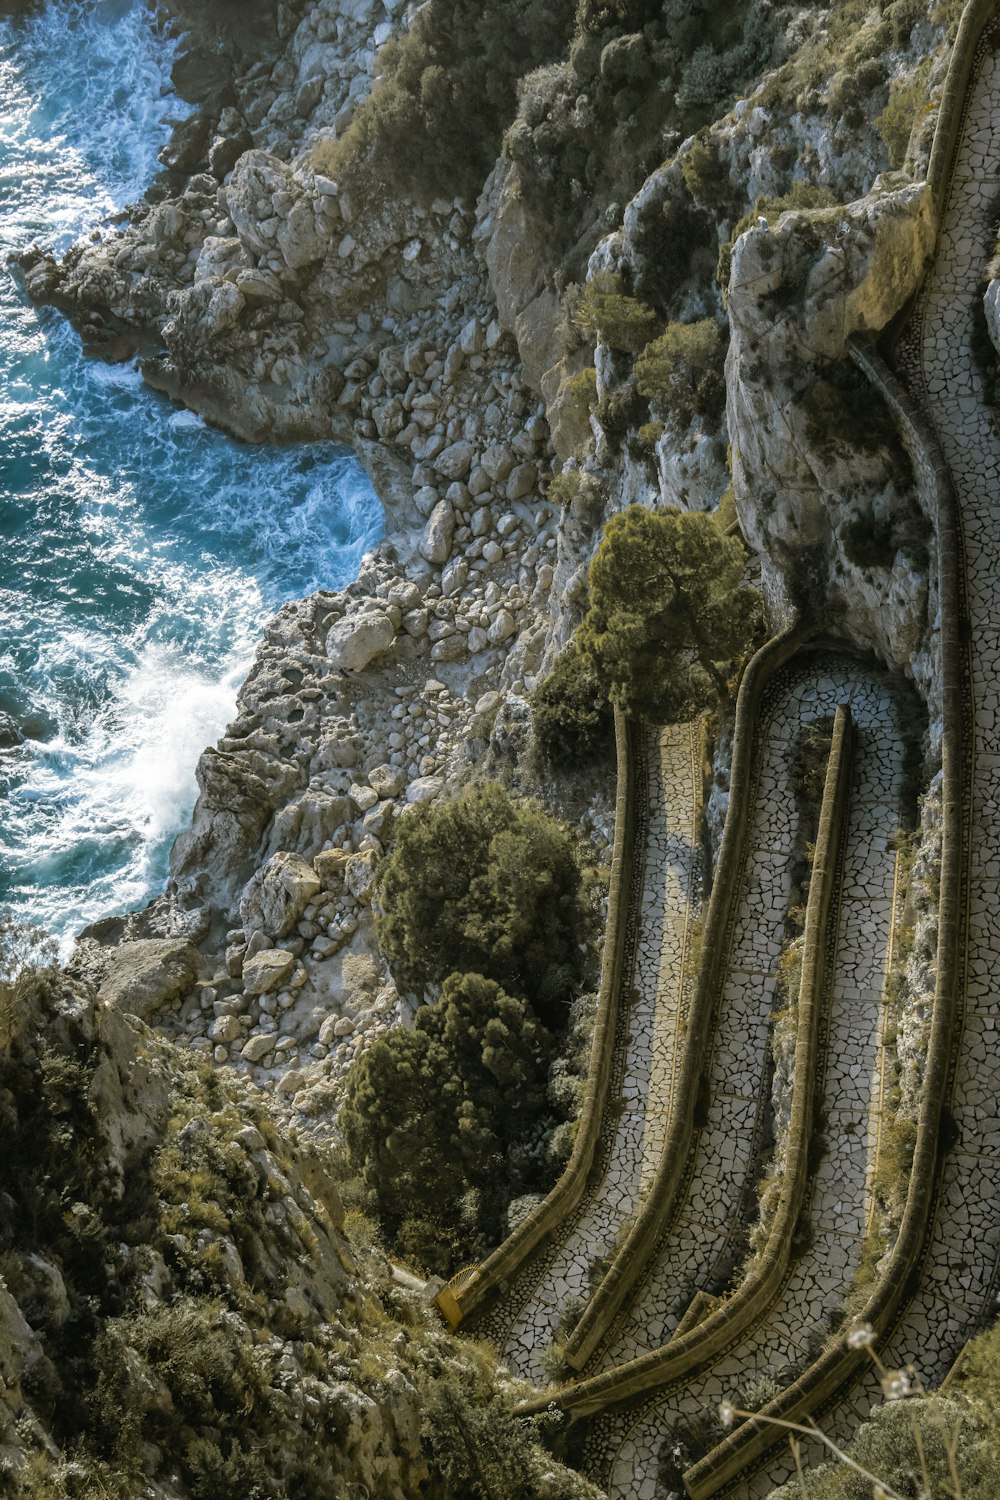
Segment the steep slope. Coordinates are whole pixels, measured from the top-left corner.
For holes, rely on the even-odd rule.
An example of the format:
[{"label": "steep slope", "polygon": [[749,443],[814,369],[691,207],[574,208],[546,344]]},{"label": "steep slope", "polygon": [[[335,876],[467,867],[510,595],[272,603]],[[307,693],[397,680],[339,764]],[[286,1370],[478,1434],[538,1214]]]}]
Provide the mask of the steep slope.
[{"label": "steep slope", "polygon": [[2,1368],[0,1471],[6,1493],[33,1497],[109,1495],[241,1500],[368,1493],[399,1500],[420,1494],[444,1497],[495,1484],[554,1498],[593,1495],[589,1486],[554,1462],[506,1413],[510,1387],[488,1354],[446,1336],[419,1291],[396,1284],[384,1256],[358,1251],[346,1238],[336,1189],[323,1160],[281,1139],[259,1095],[190,1060],[81,986],[45,970],[0,990],[0,1097],[5,1143],[0,1175],[0,1361]]}]

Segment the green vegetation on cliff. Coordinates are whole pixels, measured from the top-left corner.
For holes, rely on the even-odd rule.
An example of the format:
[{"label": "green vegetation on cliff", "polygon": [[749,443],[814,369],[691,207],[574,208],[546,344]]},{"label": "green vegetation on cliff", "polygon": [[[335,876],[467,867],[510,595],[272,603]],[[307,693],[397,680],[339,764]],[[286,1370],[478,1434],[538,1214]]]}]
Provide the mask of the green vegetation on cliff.
[{"label": "green vegetation on cliff", "polygon": [[373,1044],[351,1071],[339,1123],[375,1215],[392,1245],[411,1262],[446,1275],[503,1239],[507,1229],[505,1213],[511,1198],[548,1187],[554,1165],[552,1137],[558,1123],[546,1091],[555,1040],[524,1003],[479,974],[451,975],[436,1003],[420,1007],[412,1030],[399,1028]]},{"label": "green vegetation on cliff", "polygon": [[395,1288],[383,1258],[359,1253],[343,1235],[338,1192],[322,1160],[281,1139],[260,1097],[205,1061],[197,1064],[57,972],[27,970],[18,981],[0,984],[0,1109],[5,1145],[0,1171],[0,1489],[14,1500],[124,1500],[168,1493],[189,1500],[328,1500],[331,1495],[365,1493],[442,1500],[524,1493],[555,1500],[595,1500],[593,1488],[550,1458],[537,1439],[553,1422],[524,1425],[509,1414],[516,1397],[489,1354],[449,1337],[418,1299]]},{"label": "green vegetation on cliff", "polygon": [[582,974],[580,945],[588,930],[587,885],[574,842],[560,823],[535,803],[514,800],[500,785],[487,783],[441,805],[418,807],[399,823],[396,848],[380,876],[378,894],[382,910],[375,920],[379,942],[400,985],[417,992],[442,983],[450,974],[475,972],[495,981],[509,993],[526,999],[548,1024],[558,1024],[572,987]]},{"label": "green vegetation on cliff", "polygon": [[653,722],[680,722],[716,704],[726,691],[729,673],[757,642],[762,624],[762,605],[758,592],[740,582],[746,560],[740,538],[723,535],[712,516],[700,512],[652,511],[636,504],[610,519],[590,568],[590,606],[576,636],[579,649],[590,661],[614,703]]},{"label": "green vegetation on cliff", "polygon": [[380,55],[381,80],[362,106],[342,142],[324,145],[315,163],[334,174],[343,173],[371,188],[402,190],[424,195],[465,193],[474,197],[493,164],[504,129],[515,111],[518,78],[562,51],[569,37],[573,0],[437,0],[420,8],[410,28],[387,44]]},{"label": "green vegetation on cliff", "polygon": [[377,933],[400,985],[421,992],[441,986],[435,1003],[420,1006],[412,1029],[398,1028],[376,1042],[352,1067],[339,1122],[357,1182],[357,1205],[377,1221],[389,1244],[414,1263],[446,1275],[504,1238],[511,1201],[547,1189],[572,1146],[568,1116],[578,1101],[566,1070],[566,1051],[579,1050],[580,1036],[571,1002],[583,976],[590,923],[590,877],[581,866],[574,841],[559,823],[534,803],[514,800],[500,785],[485,783],[441,805],[416,808],[399,823],[397,846],[379,878]]}]

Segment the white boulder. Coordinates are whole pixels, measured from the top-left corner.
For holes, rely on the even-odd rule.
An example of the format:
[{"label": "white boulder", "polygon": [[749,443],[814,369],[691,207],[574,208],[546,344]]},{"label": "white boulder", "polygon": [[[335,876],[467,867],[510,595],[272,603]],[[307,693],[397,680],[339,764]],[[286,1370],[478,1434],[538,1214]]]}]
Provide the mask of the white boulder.
[{"label": "white boulder", "polygon": [[253,876],[244,889],[240,903],[240,916],[247,937],[260,930],[274,937],[282,937],[292,931],[307,903],[321,889],[321,881],[312,866],[294,852],[278,851]]},{"label": "white boulder", "polygon": [[326,650],[333,666],[342,670],[355,671],[364,669],[370,662],[390,648],[395,640],[396,629],[388,615],[376,608],[349,615],[331,625],[326,638]]}]

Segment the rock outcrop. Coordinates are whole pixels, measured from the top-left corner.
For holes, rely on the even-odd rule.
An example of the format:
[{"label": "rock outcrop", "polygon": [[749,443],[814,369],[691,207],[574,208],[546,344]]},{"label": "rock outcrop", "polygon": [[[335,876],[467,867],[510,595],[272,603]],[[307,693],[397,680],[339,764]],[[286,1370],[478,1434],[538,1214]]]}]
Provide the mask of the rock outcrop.
[{"label": "rock outcrop", "polygon": [[890,663],[913,673],[926,693],[934,676],[928,654],[935,614],[933,514],[924,513],[914,474],[901,452],[899,436],[882,398],[851,363],[848,338],[881,331],[917,287],[934,240],[929,195],[925,187],[881,179],[868,197],[844,208],[783,215],[777,224],[749,229],[734,246],[728,303],[731,337],[727,360],[728,416],[736,501],[745,536],[761,557],[765,587],[775,610],[786,618],[810,612]]},{"label": "rock outcrop", "polygon": [[[114,1489],[163,1497],[217,1490],[214,1475],[254,1490],[375,1494],[405,1500],[443,1485],[438,1457],[447,1451],[451,1418],[463,1425],[505,1389],[503,1375],[444,1332],[419,1278],[400,1286],[383,1256],[357,1251],[345,1236],[343,1208],[325,1162],[280,1136],[265,1107],[242,1086],[208,1074],[87,988],[50,975],[5,989],[0,1061],[5,1137],[0,1183],[4,1211],[0,1234],[4,1271],[0,1284],[0,1449],[6,1494],[27,1499],[50,1482],[63,1493],[96,1494]],[[593,1500],[597,1492],[538,1449],[497,1403],[490,1416],[518,1452],[531,1493],[557,1500]],[[438,1392],[448,1413],[428,1440],[427,1414]]]},{"label": "rock outcrop", "polygon": [[149,939],[123,942],[109,952],[99,992],[100,999],[115,1005],[124,1013],[149,1021],[191,987],[198,970],[199,956],[197,948],[187,940]]}]

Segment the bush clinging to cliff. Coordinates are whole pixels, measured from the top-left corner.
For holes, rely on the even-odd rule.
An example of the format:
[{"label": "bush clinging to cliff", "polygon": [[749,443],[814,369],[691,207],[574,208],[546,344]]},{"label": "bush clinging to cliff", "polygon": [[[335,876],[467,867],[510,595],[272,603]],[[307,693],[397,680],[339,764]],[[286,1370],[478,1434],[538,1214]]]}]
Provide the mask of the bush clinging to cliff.
[{"label": "bush clinging to cliff", "polygon": [[740,540],[721,534],[711,514],[670,510],[655,513],[635,504],[611,519],[590,568],[590,607],[578,631],[577,642],[616,703],[628,711],[656,722],[680,722],[713,705],[726,691],[727,675],[738,659],[753,649],[762,625],[762,606],[758,591],[739,583],[745,563]]},{"label": "bush clinging to cliff", "polygon": [[659,413],[687,426],[695,413],[716,421],[721,414],[725,398],[723,370],[724,350],[715,319],[706,318],[690,323],[671,323],[660,337],[651,342],[638,357],[635,368],[637,389]]},{"label": "bush clinging to cliff", "polygon": [[535,803],[513,800],[501,786],[488,783],[442,805],[418,807],[399,822],[397,847],[378,882],[382,913],[375,919],[379,942],[401,986],[420,992],[457,971],[480,973],[533,1004],[545,1020],[557,1022],[581,969],[580,943],[587,930],[586,885],[571,837],[559,823]]},{"label": "bush clinging to cliff", "polygon": [[535,691],[532,701],[534,730],[539,747],[546,759],[554,765],[573,766],[588,764],[610,747],[612,713],[605,689],[591,663],[572,642],[558,657],[552,669]]},{"label": "bush clinging to cliff", "polygon": [[452,974],[445,983],[438,1002],[420,1008],[412,1030],[398,1028],[375,1042],[351,1070],[339,1122],[354,1166],[371,1197],[379,1221],[400,1254],[444,1276],[503,1237],[503,1215],[510,1198],[541,1185],[531,1171],[532,1153],[517,1150],[536,1136],[547,1113],[546,1082],[554,1039],[525,1004],[478,974]]},{"label": "bush clinging to cliff", "polygon": [[651,339],[657,323],[656,313],[644,303],[626,293],[621,276],[611,271],[599,271],[587,283],[576,310],[576,323],[593,339],[625,352],[637,352],[643,349]]},{"label": "bush clinging to cliff", "polygon": [[420,8],[409,30],[387,42],[380,55],[382,76],[341,142],[336,143],[324,170],[364,178],[369,187],[381,189],[386,183],[428,196],[477,193],[495,160],[504,129],[515,113],[518,78],[561,51],[569,38],[573,11],[572,0],[437,0]]}]

